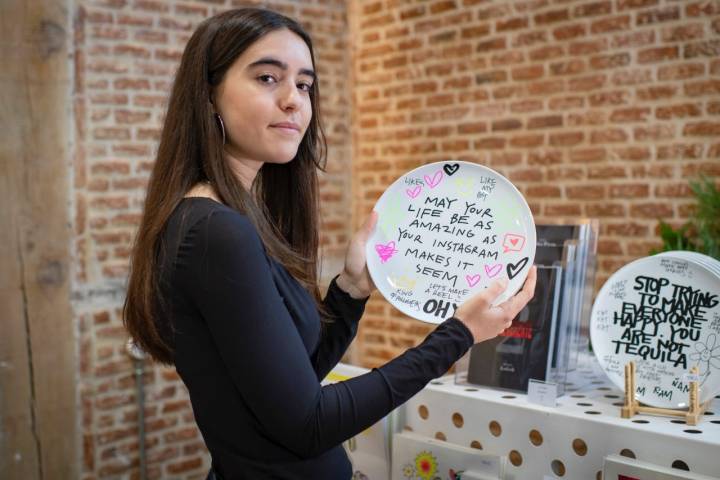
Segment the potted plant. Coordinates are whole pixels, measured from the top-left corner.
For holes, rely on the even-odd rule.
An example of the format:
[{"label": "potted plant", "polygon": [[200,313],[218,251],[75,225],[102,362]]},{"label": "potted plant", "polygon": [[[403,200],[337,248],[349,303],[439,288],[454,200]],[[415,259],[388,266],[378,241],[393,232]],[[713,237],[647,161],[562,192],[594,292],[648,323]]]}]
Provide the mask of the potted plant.
[{"label": "potted plant", "polygon": [[[690,181],[689,185],[694,195],[696,202],[696,207],[691,217],[688,221],[676,228],[660,219],[659,231],[663,244],[662,251],[677,250],[684,250],[698,252],[720,260],[720,193],[714,181],[706,177],[702,177],[697,181]],[[657,249],[650,253],[658,253]]]}]

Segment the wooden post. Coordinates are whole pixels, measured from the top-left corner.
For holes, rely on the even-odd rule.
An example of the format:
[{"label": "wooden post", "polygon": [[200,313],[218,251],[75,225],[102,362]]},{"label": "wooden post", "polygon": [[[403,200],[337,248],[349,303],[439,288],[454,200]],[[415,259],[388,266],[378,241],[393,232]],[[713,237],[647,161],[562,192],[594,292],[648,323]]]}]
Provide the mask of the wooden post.
[{"label": "wooden post", "polygon": [[634,363],[630,362],[624,366],[624,373],[625,375],[624,380],[625,386],[624,405],[621,410],[621,418],[631,418],[634,414],[633,406],[634,398],[634,394],[635,390],[633,385],[634,377],[633,367]]},{"label": "wooden post", "polygon": [[70,44],[73,40],[72,15],[75,4],[66,0],[7,0],[0,3],[0,48],[4,63],[0,71],[0,109],[2,117],[0,136],[0,243],[3,247],[0,263],[0,419],[0,479],[80,479],[77,386],[75,368],[75,321],[70,303],[71,250],[72,246],[70,169],[72,164],[72,93]]}]

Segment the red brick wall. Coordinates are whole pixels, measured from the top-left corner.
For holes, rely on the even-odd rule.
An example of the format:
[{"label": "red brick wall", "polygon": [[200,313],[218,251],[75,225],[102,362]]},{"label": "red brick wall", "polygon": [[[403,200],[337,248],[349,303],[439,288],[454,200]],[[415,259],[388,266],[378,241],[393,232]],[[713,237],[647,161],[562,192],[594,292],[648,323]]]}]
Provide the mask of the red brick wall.
[{"label": "red brick wall", "polygon": [[[128,258],[155,153],[167,95],[185,43],[199,21],[220,10],[252,3],[229,1],[82,0],[75,3],[75,69],[74,116],[76,128],[74,175],[75,246],[74,305],[78,321],[83,478],[137,478],[138,452],[136,398],[132,365],[124,350],[125,335],[120,314],[128,268]],[[347,50],[347,19],[345,3],[339,0],[320,1],[273,1],[253,3],[282,11],[303,23],[314,38],[323,98],[323,110],[329,145],[328,173],[321,180],[325,226],[321,235],[327,264],[324,275],[329,278],[336,269],[351,227],[346,220],[351,200],[350,177],[350,111]],[[148,460],[151,478],[201,478],[209,467],[209,458],[195,425],[186,391],[173,370],[148,365],[145,369]]]},{"label": "red brick wall", "polygon": [[[403,172],[428,162],[455,158],[484,164],[507,176],[524,193],[538,222],[556,218],[593,217],[601,219],[598,285],[625,262],[647,254],[658,242],[656,233],[657,217],[681,223],[688,215],[691,202],[686,180],[701,172],[718,177],[720,170],[720,1],[617,0],[613,1],[511,1],[439,0],[411,4],[399,1],[353,2],[350,19],[354,50],[354,211],[358,220],[368,213],[385,188]],[[359,336],[360,357],[366,366],[378,365],[418,342],[431,327],[406,318],[377,296],[369,303]]]},{"label": "red brick wall", "polygon": [[[328,174],[322,176],[324,275],[326,280],[339,270],[348,235],[364,218],[382,192],[399,174],[426,162],[455,158],[483,163],[509,177],[526,195],[538,221],[561,217],[593,216],[602,220],[599,282],[626,261],[645,254],[655,242],[656,215],[678,222],[687,217],[690,200],[685,180],[699,172],[720,175],[720,100],[720,4],[716,2],[641,0],[597,1],[432,1],[426,2],[317,0],[304,2],[264,2],[303,21],[316,42],[330,152]],[[137,415],[132,366],[123,349],[125,337],[120,318],[130,245],[135,231],[170,83],[185,42],[196,24],[210,14],[238,3],[233,1],[82,0],[75,3],[75,96],[76,152],[74,170],[75,247],[74,304],[77,313],[84,478],[137,477]],[[172,369],[146,367],[147,422],[151,477],[200,477],[210,465],[184,390]],[[374,367],[415,344],[433,327],[407,319],[378,297],[370,301],[358,340],[359,361]]]}]

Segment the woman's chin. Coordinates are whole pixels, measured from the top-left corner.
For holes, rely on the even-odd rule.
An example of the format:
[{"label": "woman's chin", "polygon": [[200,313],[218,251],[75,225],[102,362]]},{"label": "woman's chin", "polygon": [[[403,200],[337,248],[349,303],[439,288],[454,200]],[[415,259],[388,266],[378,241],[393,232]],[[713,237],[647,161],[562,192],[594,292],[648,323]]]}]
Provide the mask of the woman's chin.
[{"label": "woman's chin", "polygon": [[298,150],[291,152],[280,152],[276,155],[271,156],[265,163],[282,164],[286,164],[291,162],[296,156]]}]

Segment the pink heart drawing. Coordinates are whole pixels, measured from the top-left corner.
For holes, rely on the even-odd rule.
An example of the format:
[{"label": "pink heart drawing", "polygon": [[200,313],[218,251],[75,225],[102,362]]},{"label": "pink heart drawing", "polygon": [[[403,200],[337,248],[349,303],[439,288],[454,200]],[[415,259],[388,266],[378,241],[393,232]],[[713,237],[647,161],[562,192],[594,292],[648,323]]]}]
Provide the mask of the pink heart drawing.
[{"label": "pink heart drawing", "polygon": [[511,239],[510,240],[510,241],[513,246],[516,245],[519,239],[517,238],[513,238]]},{"label": "pink heart drawing", "polygon": [[398,251],[395,248],[395,243],[396,242],[392,241],[386,244],[376,244],[375,248],[380,258],[382,264],[386,262]]},{"label": "pink heart drawing", "polygon": [[431,178],[426,175],[424,177],[425,182],[431,187],[429,188],[433,188],[439,184],[442,179],[443,175],[443,174],[442,170],[438,170]]},{"label": "pink heart drawing", "polygon": [[468,284],[470,287],[474,287],[479,281],[481,277],[480,278],[480,274],[476,274],[471,276],[470,275],[466,275],[466,280]]},{"label": "pink heart drawing", "polygon": [[417,197],[423,188],[419,185],[418,185],[413,189],[406,189],[406,193],[409,197],[413,199]]},{"label": "pink heart drawing", "polygon": [[491,266],[486,264],[484,267],[486,274],[489,278],[492,278],[502,271],[502,264],[496,264]]}]

